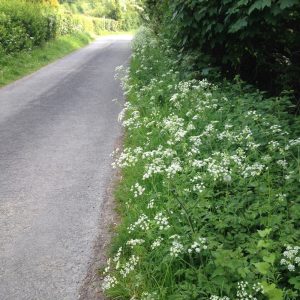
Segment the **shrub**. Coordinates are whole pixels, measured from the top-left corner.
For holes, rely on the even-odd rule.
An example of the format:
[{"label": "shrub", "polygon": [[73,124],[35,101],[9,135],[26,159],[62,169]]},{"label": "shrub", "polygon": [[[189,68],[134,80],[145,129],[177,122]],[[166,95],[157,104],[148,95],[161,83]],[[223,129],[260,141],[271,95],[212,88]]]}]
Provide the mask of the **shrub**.
[{"label": "shrub", "polygon": [[112,19],[103,18],[99,18],[81,15],[76,15],[74,18],[76,24],[83,30],[97,34],[101,34],[104,31],[116,31],[121,30],[121,23]]},{"label": "shrub", "polygon": [[40,4],[32,3],[27,3],[24,1],[14,1],[2,0],[0,3],[0,43],[6,53],[11,53],[32,48],[34,46],[38,46],[42,44],[46,41],[56,36],[57,22],[55,11]]},{"label": "shrub", "polygon": [[[7,0],[0,0],[0,40],[1,50],[3,53],[10,54],[24,50],[28,50],[35,46],[39,46],[59,35],[64,35],[73,33],[77,31],[84,31],[97,34],[101,34],[104,31],[117,31],[121,29],[121,23],[111,19],[90,17],[82,15],[74,15],[64,10],[52,7],[46,4],[41,4],[46,2],[42,1],[39,3],[33,1],[17,0],[13,1]],[[50,3],[55,7],[55,1]]]},{"label": "shrub", "polygon": [[52,6],[53,7],[58,7],[59,5],[59,4],[58,0],[25,0],[28,2],[34,3],[38,3]]},{"label": "shrub", "polygon": [[168,35],[173,44],[181,51],[182,56],[191,52],[194,59],[194,64],[201,68],[214,67],[220,67],[223,73],[232,77],[236,74],[240,74],[243,79],[273,93],[278,94],[285,89],[293,89],[298,98],[300,94],[299,76],[300,70],[300,32],[299,28],[300,20],[300,2],[296,0],[280,0],[276,1],[266,0],[243,0],[239,1],[233,0],[220,1],[200,0],[190,0],[160,1],[146,0],[146,6],[151,22],[156,25],[157,30]]}]

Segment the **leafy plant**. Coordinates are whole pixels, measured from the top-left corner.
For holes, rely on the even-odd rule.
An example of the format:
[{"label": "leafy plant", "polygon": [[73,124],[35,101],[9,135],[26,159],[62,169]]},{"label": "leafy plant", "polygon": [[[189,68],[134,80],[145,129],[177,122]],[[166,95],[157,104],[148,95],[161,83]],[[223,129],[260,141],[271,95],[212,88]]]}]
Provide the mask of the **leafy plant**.
[{"label": "leafy plant", "polygon": [[[129,70],[119,68],[128,100],[120,116],[126,131],[124,150],[114,152],[115,161],[113,166],[122,168],[122,180],[116,193],[123,219],[112,246],[112,252],[103,276],[103,288],[113,299],[207,299],[212,300],[265,299],[274,300],[299,298],[300,248],[298,244],[300,219],[299,190],[299,118],[288,115],[286,111],[290,104],[289,97],[269,98],[237,78],[231,83],[225,80],[210,82],[206,79],[199,80],[188,76],[187,66],[178,65],[177,54],[166,40],[156,37],[150,29],[144,29],[137,36],[133,46],[133,56]],[[187,73],[182,80],[182,72]]]},{"label": "leafy plant", "polygon": [[263,89],[278,95],[283,90],[294,90],[294,94],[299,100],[300,90],[299,82],[300,64],[299,48],[300,42],[300,2],[296,0],[226,0],[222,1],[194,0],[156,1],[146,0],[146,9],[150,20],[149,25],[154,27],[159,32],[165,35],[180,52],[180,59],[191,53],[200,59],[194,64],[194,68],[201,68],[201,60],[204,56],[209,59],[209,63],[206,67],[220,67],[223,73],[231,78],[236,74],[240,74],[242,79],[254,84]]}]

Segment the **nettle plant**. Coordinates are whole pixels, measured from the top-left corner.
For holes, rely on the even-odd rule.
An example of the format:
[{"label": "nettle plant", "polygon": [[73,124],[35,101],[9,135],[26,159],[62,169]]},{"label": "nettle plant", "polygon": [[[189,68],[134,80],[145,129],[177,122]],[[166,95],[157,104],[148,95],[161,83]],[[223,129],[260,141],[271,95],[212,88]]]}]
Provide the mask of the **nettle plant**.
[{"label": "nettle plant", "polygon": [[286,97],[266,99],[263,94],[255,91],[238,80],[231,84],[227,82],[213,84],[205,80],[181,80],[172,51],[163,41],[155,39],[148,30],[138,34],[133,50],[131,65],[123,83],[128,98],[121,116],[126,132],[125,146],[122,151],[116,149],[114,166],[122,169],[123,178],[117,191],[123,218],[113,245],[112,254],[104,271],[103,288],[110,297],[126,299],[208,299],[212,300],[245,299],[300,299],[300,274],[299,221],[300,215],[299,192],[299,153],[300,139],[296,138],[300,124],[284,111],[290,103]]}]

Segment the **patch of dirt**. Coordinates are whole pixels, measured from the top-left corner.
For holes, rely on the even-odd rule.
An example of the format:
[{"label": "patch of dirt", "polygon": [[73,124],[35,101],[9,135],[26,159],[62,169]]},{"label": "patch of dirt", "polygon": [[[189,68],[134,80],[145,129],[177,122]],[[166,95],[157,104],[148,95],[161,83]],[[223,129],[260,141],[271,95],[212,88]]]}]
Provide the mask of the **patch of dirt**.
[{"label": "patch of dirt", "polygon": [[[98,230],[99,234],[94,244],[93,249],[93,258],[89,265],[87,274],[85,279],[79,291],[79,300],[108,300],[103,294],[101,290],[101,277],[98,271],[104,267],[105,267],[108,258],[107,254],[111,239],[114,233],[114,229],[121,220],[116,212],[116,204],[114,196],[114,191],[116,186],[119,182],[121,178],[121,175],[119,171],[116,171],[112,177],[109,182],[104,199],[102,204],[99,218],[100,222]],[[116,148],[121,149],[122,145],[122,138],[119,138],[116,144]]]}]

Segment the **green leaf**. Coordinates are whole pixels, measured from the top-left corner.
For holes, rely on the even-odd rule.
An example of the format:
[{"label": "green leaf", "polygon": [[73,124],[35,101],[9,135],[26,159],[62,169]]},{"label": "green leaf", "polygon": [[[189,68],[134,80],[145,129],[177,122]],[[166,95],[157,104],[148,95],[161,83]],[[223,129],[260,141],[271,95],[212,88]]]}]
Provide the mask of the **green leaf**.
[{"label": "green leaf", "polygon": [[270,268],[270,264],[266,262],[258,262],[260,263],[256,263],[254,264],[256,268],[261,274],[266,275],[268,272]]},{"label": "green leaf", "polygon": [[245,27],[249,24],[248,23],[245,17],[241,19],[240,19],[232,25],[230,27],[228,32],[231,33],[232,33],[236,32]]},{"label": "green leaf", "polygon": [[263,289],[265,294],[267,295],[269,300],[282,300],[283,298],[283,293],[281,289],[276,288],[275,284],[268,284],[269,283],[265,282],[266,281],[262,282]]},{"label": "green leaf", "polygon": [[267,256],[263,256],[263,260],[266,262],[271,263],[269,264],[273,265],[276,257],[275,254],[271,253],[273,254],[271,254]]},{"label": "green leaf", "polygon": [[267,228],[263,230],[258,230],[258,232],[259,236],[263,238],[269,235],[272,230],[271,228]]},{"label": "green leaf", "polygon": [[259,240],[257,246],[259,248],[268,248],[270,244],[271,243],[264,241],[266,240]]},{"label": "green leaf", "polygon": [[218,276],[222,276],[226,274],[225,270],[224,269],[224,268],[217,267],[214,271],[211,276],[213,278]]},{"label": "green leaf", "polygon": [[298,3],[299,0],[282,0],[278,3],[280,4],[280,8],[283,9],[288,8]]},{"label": "green leaf", "polygon": [[246,278],[247,276],[250,272],[251,271],[247,268],[238,268],[237,273],[238,271],[238,273],[242,278]]},{"label": "green leaf", "polygon": [[250,7],[248,11],[248,14],[250,14],[255,10],[262,10],[266,7],[270,7],[271,5],[271,0],[258,0],[254,2]]},{"label": "green leaf", "polygon": [[237,5],[238,7],[243,6],[248,4],[249,0],[241,0],[239,1],[238,1]]},{"label": "green leaf", "polygon": [[289,283],[293,285],[295,289],[300,290],[300,276],[295,276],[297,277],[293,277],[289,279]]}]

